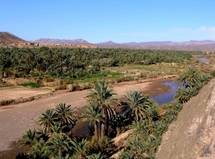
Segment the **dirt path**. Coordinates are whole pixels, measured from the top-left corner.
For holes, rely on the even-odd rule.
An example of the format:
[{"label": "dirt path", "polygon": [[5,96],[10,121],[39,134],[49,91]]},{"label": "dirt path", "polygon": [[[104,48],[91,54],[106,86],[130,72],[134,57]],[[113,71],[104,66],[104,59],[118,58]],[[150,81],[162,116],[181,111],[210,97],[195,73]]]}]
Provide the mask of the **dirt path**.
[{"label": "dirt path", "polygon": [[[65,103],[70,104],[75,108],[79,108],[83,107],[86,103],[86,99],[85,98],[89,90],[83,90],[85,91],[80,91],[72,92],[61,94],[47,98],[35,100],[30,102],[17,104],[9,106],[1,107],[0,110],[0,152],[3,151],[8,150],[11,142],[14,141],[18,140],[27,129],[32,129],[36,127],[36,123],[38,116],[40,116],[42,112],[43,112],[48,109],[53,108],[59,103]],[[143,83],[129,83],[122,85],[114,86],[114,89],[118,95],[118,96],[122,96],[123,95],[129,90],[140,90],[145,91],[151,88],[149,88],[152,82],[145,82]]]}]

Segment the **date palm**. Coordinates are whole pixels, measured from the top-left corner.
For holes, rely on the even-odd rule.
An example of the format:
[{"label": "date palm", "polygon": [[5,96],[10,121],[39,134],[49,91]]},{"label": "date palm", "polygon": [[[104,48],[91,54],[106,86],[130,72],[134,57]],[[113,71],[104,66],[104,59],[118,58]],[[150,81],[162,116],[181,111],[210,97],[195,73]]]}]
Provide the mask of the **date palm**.
[{"label": "date palm", "polygon": [[108,157],[100,152],[96,154],[95,153],[90,155],[85,158],[89,159],[104,159],[108,158]]},{"label": "date palm", "polygon": [[188,87],[188,88],[183,87],[181,88],[180,88],[176,91],[175,96],[176,101],[182,104],[187,102],[187,100],[188,102],[190,98],[196,95],[198,94],[196,93],[198,93],[196,89],[192,87]]},{"label": "date palm", "polygon": [[93,88],[90,93],[89,93],[87,97],[88,101],[92,102],[97,103],[102,106],[107,106],[116,99],[113,98],[113,94],[114,96],[115,94],[113,91],[104,80],[100,80],[102,81],[97,81],[93,86]]},{"label": "date palm", "polygon": [[79,159],[85,159],[88,149],[89,142],[85,139],[83,139],[79,142],[78,142],[75,140],[71,140],[70,142],[74,151],[75,151],[75,156]]},{"label": "date palm", "polygon": [[86,108],[86,112],[84,113],[82,117],[83,119],[88,121],[92,121],[94,126],[94,134],[96,138],[99,138],[99,124],[98,126],[100,119],[101,121],[102,116],[101,111],[98,104],[94,103],[96,104],[92,103],[89,103]]},{"label": "date palm", "polygon": [[25,145],[31,145],[29,146],[33,145],[34,142],[36,138],[36,131],[34,130],[29,130],[31,129],[27,130],[24,134],[22,138],[22,142],[23,141]]},{"label": "date palm", "polygon": [[156,104],[150,98],[142,93],[143,92],[137,91],[129,91],[125,97],[125,102],[123,104],[123,109],[127,109],[130,110],[132,116],[134,120],[138,121],[146,118],[146,109]]},{"label": "date palm", "polygon": [[41,139],[37,141],[32,145],[32,151],[31,153],[34,158],[48,159],[48,155],[49,156],[51,152],[50,153],[48,146],[47,148],[47,143],[42,139]]},{"label": "date palm", "polygon": [[52,157],[57,158],[62,158],[65,154],[71,150],[69,143],[71,142],[71,140],[66,134],[60,133],[61,134],[57,133],[53,133],[51,137],[47,144],[49,148],[52,153],[51,154]]},{"label": "date palm", "polygon": [[89,102],[96,103],[99,105],[99,109],[101,110],[103,120],[100,120],[101,128],[101,137],[103,138],[107,132],[109,126],[108,125],[108,120],[110,120],[112,116],[115,112],[112,108],[111,105],[111,103],[115,101],[116,99],[112,96],[116,94],[113,91],[104,80],[100,80],[102,81],[97,81],[94,85],[92,90],[91,91],[88,95],[87,98]]},{"label": "date palm", "polygon": [[39,117],[39,123],[44,130],[46,132],[50,133],[51,131],[51,127],[55,124],[56,116],[55,112],[52,110],[46,110],[44,114],[43,112],[41,117]]},{"label": "date palm", "polygon": [[61,103],[59,104],[58,104],[55,110],[56,117],[56,121],[57,120],[60,127],[67,129],[66,131],[70,131],[75,125],[77,121],[77,120],[74,114],[73,109],[71,109],[71,105],[66,105],[65,103]]},{"label": "date palm", "polygon": [[178,80],[182,82],[184,86],[187,82],[187,86],[188,85],[191,87],[195,87],[198,83],[199,85],[200,80],[200,76],[196,68],[192,67],[188,67],[186,71],[181,75],[180,75]]}]

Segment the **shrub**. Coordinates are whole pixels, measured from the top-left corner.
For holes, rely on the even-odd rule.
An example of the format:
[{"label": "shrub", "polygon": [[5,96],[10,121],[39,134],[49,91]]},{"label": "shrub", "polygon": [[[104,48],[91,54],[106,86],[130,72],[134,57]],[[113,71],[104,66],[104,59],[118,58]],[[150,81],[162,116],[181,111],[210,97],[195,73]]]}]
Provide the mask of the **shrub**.
[{"label": "shrub", "polygon": [[37,83],[32,82],[28,82],[26,83],[20,84],[24,87],[36,88],[41,87],[41,85]]},{"label": "shrub", "polygon": [[0,106],[8,105],[14,102],[14,100],[2,100],[4,101],[0,101]]},{"label": "shrub", "polygon": [[180,88],[176,91],[175,95],[175,99],[177,102],[182,104],[187,102],[187,100],[188,102],[190,98],[196,95],[197,95],[198,92],[195,88],[191,87],[186,87],[188,88],[183,87],[181,88]]},{"label": "shrub", "polygon": [[215,77],[215,70],[211,71],[210,75],[213,77]]}]

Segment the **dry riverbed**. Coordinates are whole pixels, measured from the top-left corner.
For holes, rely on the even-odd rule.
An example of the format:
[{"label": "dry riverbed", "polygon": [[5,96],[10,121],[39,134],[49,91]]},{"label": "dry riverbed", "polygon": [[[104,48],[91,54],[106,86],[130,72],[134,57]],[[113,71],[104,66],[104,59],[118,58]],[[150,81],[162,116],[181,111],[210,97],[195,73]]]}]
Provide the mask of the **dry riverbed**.
[{"label": "dry riverbed", "polygon": [[[43,112],[48,109],[53,108],[59,103],[63,102],[64,103],[71,104],[71,106],[78,109],[83,107],[86,103],[86,96],[89,90],[82,90],[84,91],[79,91],[63,93],[46,98],[36,100],[29,102],[0,107],[0,158],[13,158],[20,152],[20,148],[15,147],[10,147],[11,143],[18,140],[27,129],[32,129],[36,127],[37,119],[41,114]],[[117,94],[119,98],[126,94],[130,90],[138,90],[142,91],[151,96],[156,94],[163,93],[169,90],[169,87],[161,85],[159,84],[164,81],[169,81],[166,79],[162,80],[139,82],[127,82],[114,85],[113,84],[113,88]],[[7,94],[10,95],[10,93]]]}]

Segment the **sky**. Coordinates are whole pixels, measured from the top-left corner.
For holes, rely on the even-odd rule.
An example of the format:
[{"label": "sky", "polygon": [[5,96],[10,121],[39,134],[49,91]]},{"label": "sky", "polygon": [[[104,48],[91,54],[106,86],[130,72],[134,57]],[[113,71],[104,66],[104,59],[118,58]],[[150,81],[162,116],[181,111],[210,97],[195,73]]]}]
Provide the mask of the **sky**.
[{"label": "sky", "polygon": [[119,43],[130,42],[164,41],[178,41],[201,40],[215,40],[215,13],[214,9],[215,5],[215,0],[18,0],[0,0],[0,31],[7,31],[25,40],[35,40],[41,38],[75,39],[84,39],[92,43],[96,43],[108,41],[121,42]]}]

